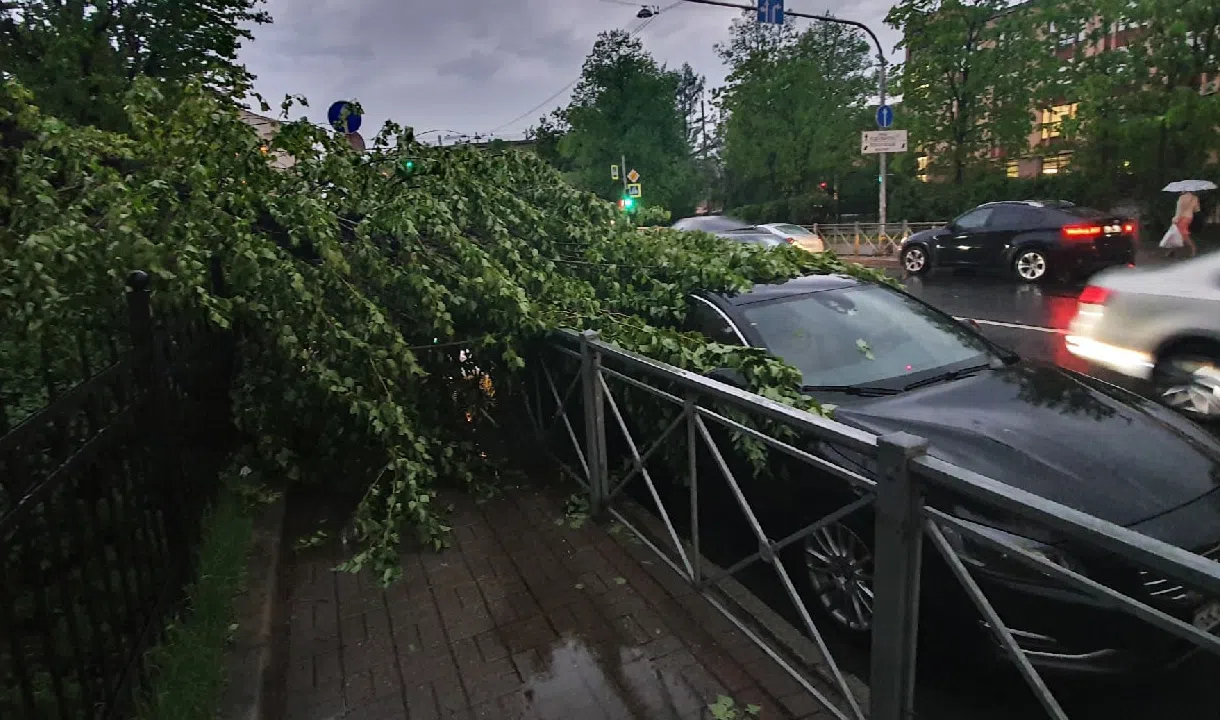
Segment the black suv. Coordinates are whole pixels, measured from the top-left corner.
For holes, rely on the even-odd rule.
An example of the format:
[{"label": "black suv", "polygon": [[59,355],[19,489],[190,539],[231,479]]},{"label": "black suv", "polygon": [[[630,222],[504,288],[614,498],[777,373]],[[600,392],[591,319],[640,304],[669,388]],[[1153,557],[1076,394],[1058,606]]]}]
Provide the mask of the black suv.
[{"label": "black suv", "polygon": [[965,213],[946,226],[913,234],[903,242],[900,252],[901,265],[909,274],[923,274],[935,267],[966,267],[1009,270],[1021,281],[1036,282],[1055,276],[1074,276],[1097,271],[1110,266],[1133,263],[1135,243],[1135,222],[1063,201],[1006,201],[983,204]]}]

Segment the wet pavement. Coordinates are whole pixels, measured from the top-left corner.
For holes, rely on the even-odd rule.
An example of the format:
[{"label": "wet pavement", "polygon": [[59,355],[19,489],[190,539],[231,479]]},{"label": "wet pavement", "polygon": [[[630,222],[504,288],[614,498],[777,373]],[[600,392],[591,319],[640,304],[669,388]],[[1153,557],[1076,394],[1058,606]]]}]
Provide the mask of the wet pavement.
[{"label": "wet pavement", "polygon": [[[561,490],[515,489],[480,505],[467,493],[440,498],[453,504],[453,546],[438,553],[426,550],[403,555],[405,579],[384,591],[369,575],[333,572],[343,553],[338,545],[293,550],[286,569],[288,621],[282,707],[271,716],[291,720],[410,718],[581,719],[686,719],[714,717],[707,706],[726,695],[740,708],[755,703],[767,719],[824,717],[813,699],[715,610],[664,567],[633,556],[626,537],[567,513]],[[310,526],[298,511],[296,525]]]}]

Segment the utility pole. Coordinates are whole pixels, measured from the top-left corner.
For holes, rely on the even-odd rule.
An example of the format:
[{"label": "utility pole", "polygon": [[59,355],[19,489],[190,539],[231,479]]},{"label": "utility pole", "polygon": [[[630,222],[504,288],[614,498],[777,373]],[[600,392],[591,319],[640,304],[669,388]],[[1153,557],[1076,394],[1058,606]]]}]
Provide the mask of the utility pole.
[{"label": "utility pole", "polygon": [[706,159],[707,143],[707,123],[705,101],[703,94],[701,94],[700,101],[700,107],[701,111],[699,140],[700,148],[699,152],[702,159]]},{"label": "utility pole", "polygon": [[624,195],[626,195],[628,182],[627,179],[627,172],[628,172],[625,158],[625,154],[621,155],[620,176],[622,182]]},{"label": "utility pole", "polygon": [[[879,209],[880,237],[886,235],[885,228],[887,221],[887,153],[879,153]],[[886,66],[879,46],[878,48],[879,56],[881,60],[879,68],[879,107],[885,106],[887,98]]]}]

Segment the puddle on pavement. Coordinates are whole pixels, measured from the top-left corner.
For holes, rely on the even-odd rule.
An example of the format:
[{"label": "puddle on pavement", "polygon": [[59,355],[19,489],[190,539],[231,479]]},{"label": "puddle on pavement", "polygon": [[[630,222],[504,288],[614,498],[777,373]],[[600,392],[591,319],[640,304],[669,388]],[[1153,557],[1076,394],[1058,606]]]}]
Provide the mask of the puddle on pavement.
[{"label": "puddle on pavement", "polygon": [[691,709],[705,705],[707,701],[696,696],[680,678],[657,667],[639,647],[622,647],[612,641],[596,644],[579,637],[565,637],[551,648],[550,656],[541,660],[542,664],[521,690],[528,718],[535,712],[548,717],[558,717],[556,711],[575,711],[595,703],[607,717],[618,719],[667,720],[690,716]]}]

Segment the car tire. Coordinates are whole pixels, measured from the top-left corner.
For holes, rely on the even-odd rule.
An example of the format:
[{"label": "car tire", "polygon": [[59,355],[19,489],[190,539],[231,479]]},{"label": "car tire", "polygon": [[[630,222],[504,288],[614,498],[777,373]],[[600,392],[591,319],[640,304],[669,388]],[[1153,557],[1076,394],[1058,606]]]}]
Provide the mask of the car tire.
[{"label": "car tire", "polygon": [[1045,281],[1051,277],[1051,264],[1048,257],[1048,253],[1042,248],[1022,248],[1017,251],[1012,262],[1012,272],[1018,280],[1028,283],[1037,283]]},{"label": "car tire", "polygon": [[[861,647],[868,647],[872,629],[872,596],[873,588],[872,561],[874,554],[872,546],[873,535],[866,522],[849,520],[830,524],[809,535],[793,547],[785,563],[800,580],[796,583],[803,601],[819,628],[831,627],[840,637]],[[837,583],[835,579],[837,573],[845,583]],[[852,594],[860,605],[853,605]],[[854,571],[850,569],[854,563],[857,567]]]},{"label": "car tire", "polygon": [[923,275],[931,270],[932,263],[927,249],[924,245],[912,244],[902,250],[900,258],[903,269],[910,275]]},{"label": "car tire", "polygon": [[1220,419],[1220,347],[1206,342],[1175,347],[1156,361],[1152,378],[1155,395],[1162,404],[1197,421],[1215,422]]}]

